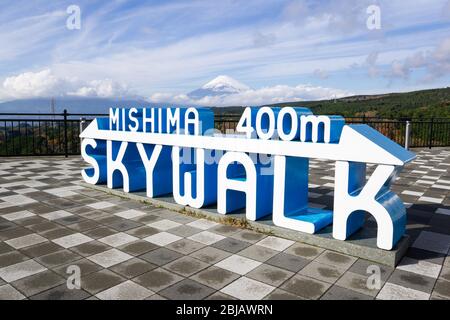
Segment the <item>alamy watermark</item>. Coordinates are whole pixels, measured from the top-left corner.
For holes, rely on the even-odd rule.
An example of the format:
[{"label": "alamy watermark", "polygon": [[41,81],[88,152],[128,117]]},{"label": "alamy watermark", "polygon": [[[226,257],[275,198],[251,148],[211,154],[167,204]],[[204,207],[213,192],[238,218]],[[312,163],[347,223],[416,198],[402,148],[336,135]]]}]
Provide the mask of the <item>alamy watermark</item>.
[{"label": "alamy watermark", "polygon": [[68,30],[80,30],[81,28],[81,10],[79,6],[77,5],[71,4],[73,5],[68,6],[65,13],[69,14],[69,15],[66,20],[66,26]]}]

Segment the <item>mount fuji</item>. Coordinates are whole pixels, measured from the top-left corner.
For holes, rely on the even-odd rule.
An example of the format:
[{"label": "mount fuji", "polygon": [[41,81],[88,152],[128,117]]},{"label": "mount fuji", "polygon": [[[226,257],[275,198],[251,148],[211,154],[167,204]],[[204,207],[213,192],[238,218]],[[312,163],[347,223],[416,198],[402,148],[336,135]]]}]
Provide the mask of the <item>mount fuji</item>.
[{"label": "mount fuji", "polygon": [[244,84],[228,76],[224,75],[220,75],[215,78],[204,85],[200,88],[195,90],[188,93],[187,96],[192,99],[201,99],[205,97],[212,96],[225,96],[239,93],[244,92],[251,89],[251,88]]}]

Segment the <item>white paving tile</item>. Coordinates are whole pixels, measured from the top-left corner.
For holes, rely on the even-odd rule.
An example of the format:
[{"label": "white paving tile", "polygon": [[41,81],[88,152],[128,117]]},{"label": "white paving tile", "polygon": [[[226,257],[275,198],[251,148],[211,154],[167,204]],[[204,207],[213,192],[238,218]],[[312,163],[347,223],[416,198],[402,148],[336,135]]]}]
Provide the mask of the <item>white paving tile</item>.
[{"label": "white paving tile", "polygon": [[210,245],[219,241],[225,239],[225,237],[221,235],[212,232],[206,231],[202,231],[187,238],[189,239],[206,245]]},{"label": "white paving tile", "polygon": [[182,237],[177,236],[170,233],[165,232],[161,232],[156,234],[155,234],[145,238],[143,240],[147,241],[160,246],[165,246],[171,243],[182,239]]},{"label": "white paving tile", "polygon": [[123,245],[134,241],[139,240],[139,238],[130,235],[123,232],[118,233],[99,239],[98,241],[102,242],[110,246],[114,247],[118,247]]},{"label": "white paving tile", "polygon": [[220,291],[235,298],[242,300],[260,300],[272,292],[276,288],[267,284],[245,277],[241,277],[230,284],[226,286]]},{"label": "white paving tile", "polygon": [[25,211],[21,211],[2,215],[2,218],[7,219],[5,220],[13,221],[30,217],[35,215],[34,213],[24,210]]},{"label": "white paving tile", "polygon": [[386,283],[377,296],[377,299],[384,300],[429,300],[430,294],[420,291],[390,283]]},{"label": "white paving tile", "polygon": [[261,262],[238,255],[234,254],[236,255],[232,255],[227,258],[216,263],[215,266],[234,272],[238,274],[243,275],[249,272],[254,269],[260,265],[261,265]]},{"label": "white paving tile", "polygon": [[400,263],[397,267],[397,269],[412,272],[421,275],[434,278],[438,278],[440,272],[442,267],[441,265],[432,263],[424,260],[418,260],[407,257],[404,257]]},{"label": "white paving tile", "polygon": [[189,226],[203,230],[205,230],[209,229],[218,225],[220,223],[215,222],[205,219],[199,219],[186,224]]},{"label": "white paving tile", "polygon": [[133,209],[129,210],[117,213],[114,215],[127,219],[131,219],[139,217],[145,215],[146,213],[136,210]]},{"label": "white paving tile", "polygon": [[62,210],[57,210],[59,211],[49,212],[51,213],[41,214],[40,216],[48,220],[55,220],[74,215],[72,213]]},{"label": "white paving tile", "polygon": [[52,240],[55,243],[67,249],[76,246],[80,245],[87,242],[89,242],[95,240],[83,234],[79,233],[74,233],[76,234],[69,235],[59,238]]},{"label": "white paving tile", "polygon": [[0,286],[0,300],[22,300],[26,298],[23,294],[16,290],[15,288],[8,284]]},{"label": "white paving tile", "polygon": [[442,198],[438,198],[422,196],[422,197],[419,198],[419,201],[434,203],[438,203],[438,204],[442,203],[443,199]]},{"label": "white paving tile", "polygon": [[101,292],[95,295],[96,297],[102,300],[142,300],[152,295],[154,292],[143,287],[133,282],[128,280],[120,284]]},{"label": "white paving tile", "polygon": [[9,203],[16,205],[23,205],[37,202],[37,201],[29,197],[22,195],[10,195],[12,196],[8,196],[0,198],[1,199],[6,202]]},{"label": "white paving tile", "polygon": [[431,186],[433,187],[431,188],[446,190],[450,190],[450,185],[445,185],[435,184]]},{"label": "white paving tile", "polygon": [[19,249],[34,245],[48,241],[47,239],[37,234],[31,234],[23,236],[7,240],[7,241],[4,242],[16,249]]},{"label": "white paving tile", "polygon": [[424,192],[420,192],[407,190],[404,190],[401,194],[409,195],[414,196],[418,196],[418,197],[422,196]]},{"label": "white paving tile", "polygon": [[130,259],[133,258],[132,256],[119,250],[115,249],[111,249],[104,252],[99,253],[88,257],[86,258],[97,264],[105,268],[108,268],[114,265],[121,263]]},{"label": "white paving tile", "polygon": [[113,203],[108,202],[104,201],[100,201],[100,202],[93,203],[86,206],[93,208],[94,209],[103,209],[108,208],[116,205]]},{"label": "white paving tile", "polygon": [[182,224],[166,219],[162,219],[164,220],[161,220],[147,224],[149,226],[157,229],[162,231],[166,231],[177,227],[182,225]]},{"label": "white paving tile", "polygon": [[32,188],[26,188],[22,189],[16,190],[13,191],[19,194],[25,194],[33,192],[35,192],[39,191],[39,190]]},{"label": "white paving tile", "polygon": [[33,260],[28,260],[23,262],[22,262],[2,268],[0,270],[0,278],[9,283],[44,271],[48,269]]},{"label": "white paving tile", "polygon": [[294,241],[293,241],[272,236],[269,236],[256,243],[258,245],[271,249],[278,251],[282,251],[294,244]]}]

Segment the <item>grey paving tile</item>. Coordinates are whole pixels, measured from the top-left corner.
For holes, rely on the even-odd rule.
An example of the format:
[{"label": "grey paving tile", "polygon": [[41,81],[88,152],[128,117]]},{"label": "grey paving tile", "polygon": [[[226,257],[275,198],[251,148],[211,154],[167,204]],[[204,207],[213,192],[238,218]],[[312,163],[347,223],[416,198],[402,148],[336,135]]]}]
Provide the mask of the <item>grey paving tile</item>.
[{"label": "grey paving tile", "polygon": [[291,246],[287,248],[284,252],[289,254],[298,256],[307,259],[314,259],[320,255],[324,250],[324,249],[305,244],[297,242]]},{"label": "grey paving tile", "polygon": [[111,228],[105,227],[107,226],[104,226],[97,228],[86,231],[84,234],[94,239],[97,239],[105,237],[116,233],[117,231]]},{"label": "grey paving tile", "polygon": [[264,234],[263,234],[248,230],[242,230],[230,236],[239,240],[248,242],[253,243],[255,243],[261,240],[266,237]]},{"label": "grey paving tile", "polygon": [[185,279],[171,286],[160,291],[159,294],[172,300],[199,300],[204,298],[212,294],[214,290],[193,280],[189,279]]},{"label": "grey paving tile", "polygon": [[431,293],[432,290],[436,281],[436,279],[414,273],[396,269],[388,280],[388,282],[402,286],[408,288],[429,293]]},{"label": "grey paving tile", "polygon": [[299,271],[299,274],[333,284],[335,282],[343,275],[346,270],[345,268],[327,265],[313,261],[309,263],[309,264]]},{"label": "grey paving tile", "polygon": [[50,242],[47,242],[43,243],[28,247],[21,249],[20,248],[20,252],[26,255],[31,258],[34,258],[52,253],[63,249],[62,247],[54,243]]},{"label": "grey paving tile", "polygon": [[133,279],[133,281],[152,291],[157,292],[171,285],[180,281],[184,278],[161,268],[157,268],[157,269],[150,271],[139,276]]},{"label": "grey paving tile", "polygon": [[68,228],[63,227],[59,227],[59,228],[54,229],[40,233],[41,235],[49,240],[59,239],[60,238],[71,235],[76,234],[76,231],[73,230]]},{"label": "grey paving tile", "polygon": [[15,224],[16,227],[12,228],[8,228],[8,229],[1,232],[0,235],[0,240],[3,241],[18,238],[32,234],[32,230],[31,232],[29,229],[21,227],[17,227]]},{"label": "grey paving tile", "polygon": [[29,257],[25,255],[18,251],[14,250],[15,251],[10,251],[6,253],[0,255],[0,268],[1,268],[18,263],[29,259]]},{"label": "grey paving tile", "polygon": [[191,275],[191,279],[208,286],[214,289],[218,290],[235,280],[239,277],[239,275],[230,271],[218,267],[212,266],[199,272],[192,276]]},{"label": "grey paving tile", "polygon": [[332,286],[321,298],[321,300],[372,300],[375,298],[354,291],[337,286]]},{"label": "grey paving tile", "polygon": [[154,294],[153,292],[133,282],[128,280],[110,288],[96,294],[96,297],[102,300],[142,300]]},{"label": "grey paving tile", "polygon": [[156,249],[160,247],[159,246],[143,240],[139,240],[132,242],[118,247],[118,249],[126,253],[134,256],[138,256],[148,252]]},{"label": "grey paving tile", "polygon": [[221,292],[218,291],[205,298],[205,300],[237,300],[236,298],[232,297]]},{"label": "grey paving tile", "polygon": [[231,253],[212,247],[207,246],[201,249],[190,254],[190,256],[207,263],[212,264],[216,263],[232,255]]},{"label": "grey paving tile", "polygon": [[307,299],[317,299],[321,297],[328,289],[331,285],[331,284],[310,278],[299,275],[295,275],[284,283],[280,288],[293,294],[301,297]]},{"label": "grey paving tile", "polygon": [[165,248],[160,248],[146,253],[140,256],[139,257],[139,258],[147,261],[153,264],[160,266],[162,266],[183,256],[179,253]]},{"label": "grey paving tile", "polygon": [[128,279],[136,277],[149,271],[153,270],[157,268],[157,266],[152,264],[148,262],[137,258],[133,258],[109,268],[112,271]]},{"label": "grey paving tile", "polygon": [[[131,229],[130,229],[124,232],[128,234],[142,239],[152,235],[156,234],[160,232],[158,229],[147,226],[143,226]],[[175,233],[173,232],[175,231],[171,230],[172,233]]]},{"label": "grey paving tile", "polygon": [[264,262],[271,258],[279,253],[279,251],[277,251],[264,247],[257,245],[252,245],[248,247],[239,252],[240,255],[255,260],[259,261]]},{"label": "grey paving tile", "polygon": [[65,279],[53,271],[48,270],[21,279],[10,283],[17,289],[28,297],[57,286],[65,282]]},{"label": "grey paving tile", "polygon": [[276,289],[269,294],[269,295],[264,298],[264,300],[303,300],[305,299],[298,296],[297,296],[281,289]]},{"label": "grey paving tile", "polygon": [[187,239],[182,239],[180,240],[172,243],[166,246],[169,249],[186,255],[205,247],[205,245],[198,242]]},{"label": "grey paving tile", "polygon": [[212,245],[214,247],[228,252],[235,253],[236,253],[244,249],[249,246],[250,246],[250,243],[236,239],[232,238],[226,238],[217,242]]},{"label": "grey paving tile", "polygon": [[72,270],[73,266],[77,266],[80,270],[80,273],[82,277],[88,275],[92,273],[97,272],[103,269],[102,267],[88,260],[83,258],[83,259],[78,260],[67,264],[61,265],[52,269],[54,271],[66,279],[73,275],[73,271]]},{"label": "grey paving tile", "polygon": [[285,253],[282,252],[274,256],[266,261],[266,263],[271,265],[285,269],[292,272],[297,272],[307,265],[311,261],[301,257],[292,255]]},{"label": "grey paving tile", "polygon": [[283,269],[266,264],[262,264],[248,273],[247,272],[246,277],[277,287],[294,275],[294,273]]},{"label": "grey paving tile", "polygon": [[188,256],[184,256],[180,258],[169,263],[163,267],[168,270],[176,273],[183,276],[188,277],[208,267],[209,264]]},{"label": "grey paving tile", "polygon": [[412,244],[412,248],[413,247],[438,253],[447,254],[450,248],[450,235],[447,235],[439,233],[426,231],[422,231],[416,241]]},{"label": "grey paving tile", "polygon": [[320,263],[327,264],[333,266],[340,266],[348,269],[357,259],[357,258],[352,257],[348,256],[338,253],[326,250],[320,256],[315,259],[315,261]]},{"label": "grey paving tile", "polygon": [[450,281],[447,281],[442,279],[438,279],[436,283],[434,288],[433,293],[438,295],[447,299],[450,299]]},{"label": "grey paving tile", "polygon": [[380,278],[383,282],[387,280],[394,270],[394,268],[379,264],[367,260],[359,259],[348,269],[348,271],[365,276],[367,276],[372,274],[374,273],[370,270],[375,267],[379,268],[380,272]]},{"label": "grey paving tile", "polygon": [[111,247],[101,242],[97,241],[90,241],[70,248],[70,250],[78,254],[79,255],[84,257],[89,256],[109,250]]},{"label": "grey paving tile", "polygon": [[142,224],[141,223],[130,220],[126,220],[124,221],[117,221],[108,225],[108,227],[109,227],[116,230],[116,231],[120,231],[122,232],[142,226]]},{"label": "grey paving tile", "polygon": [[61,265],[73,262],[82,258],[83,257],[69,250],[62,250],[50,254],[38,257],[35,260],[48,268],[52,268]]},{"label": "grey paving tile", "polygon": [[104,269],[97,272],[92,273],[86,276],[82,275],[81,280],[81,288],[91,294],[95,294],[99,292],[103,291],[127,280],[126,279],[108,270]]},{"label": "grey paving tile", "polygon": [[439,276],[440,279],[444,279],[445,280],[450,281],[450,267],[443,266],[441,272]]},{"label": "grey paving tile", "polygon": [[336,282],[336,285],[365,295],[375,297],[385,282],[380,280],[378,288],[374,281],[370,281],[369,275],[364,275],[358,274],[348,271]]},{"label": "grey paving tile", "polygon": [[238,232],[243,231],[241,230],[243,229],[232,226],[220,224],[218,224],[218,225],[211,228],[210,231],[223,235],[228,237]]}]

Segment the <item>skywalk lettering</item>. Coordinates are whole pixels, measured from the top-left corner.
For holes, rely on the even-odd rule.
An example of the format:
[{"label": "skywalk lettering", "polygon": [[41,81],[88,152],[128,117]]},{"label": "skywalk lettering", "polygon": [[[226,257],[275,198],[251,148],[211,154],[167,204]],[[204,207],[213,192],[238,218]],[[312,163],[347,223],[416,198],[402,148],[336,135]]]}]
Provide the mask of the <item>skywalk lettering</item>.
[{"label": "skywalk lettering", "polygon": [[[81,151],[83,159],[91,166],[82,170],[82,176],[88,184],[106,184],[110,188],[122,188],[124,192],[129,192],[145,190],[147,197],[153,198],[170,194],[178,204],[199,208],[217,203],[217,213],[225,215],[231,212],[245,208],[246,218],[255,221],[271,214],[274,225],[312,234],[330,225],[334,239],[345,240],[364,226],[366,211],[374,217],[378,226],[377,247],[390,251],[404,234],[406,222],[406,210],[400,198],[390,190],[390,186],[404,165],[415,158],[414,154],[406,150],[367,125],[347,125],[341,116],[316,116],[307,108],[248,107],[244,111],[234,134],[223,134],[214,129],[214,113],[207,108],[111,108],[109,118],[96,118],[80,135],[82,142]],[[308,206],[308,187],[309,159],[325,159],[335,161],[334,206],[333,211]],[[375,169],[366,182],[366,166],[373,163]]]}]

